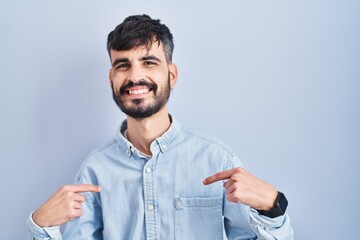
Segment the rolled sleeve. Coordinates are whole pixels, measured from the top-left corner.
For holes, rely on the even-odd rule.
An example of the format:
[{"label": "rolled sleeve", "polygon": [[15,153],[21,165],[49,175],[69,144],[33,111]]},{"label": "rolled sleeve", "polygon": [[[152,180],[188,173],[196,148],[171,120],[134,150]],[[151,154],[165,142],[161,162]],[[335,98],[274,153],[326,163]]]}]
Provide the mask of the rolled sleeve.
[{"label": "rolled sleeve", "polygon": [[250,211],[250,223],[253,229],[260,239],[273,240],[294,240],[294,234],[292,228],[290,224],[290,219],[287,214],[274,218],[270,218],[259,214],[255,209],[251,208]]},{"label": "rolled sleeve", "polygon": [[39,226],[34,222],[32,217],[33,213],[31,213],[29,217],[27,222],[28,232],[28,240],[60,240],[62,239],[60,231],[60,226],[48,227],[42,228]]}]

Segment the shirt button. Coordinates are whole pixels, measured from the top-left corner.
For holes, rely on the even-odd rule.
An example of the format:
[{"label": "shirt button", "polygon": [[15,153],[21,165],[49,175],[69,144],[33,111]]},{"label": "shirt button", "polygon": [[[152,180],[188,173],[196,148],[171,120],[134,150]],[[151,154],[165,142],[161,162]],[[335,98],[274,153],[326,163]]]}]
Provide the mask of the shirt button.
[{"label": "shirt button", "polygon": [[162,145],[163,148],[166,149],[167,145],[163,144],[165,145]]},{"label": "shirt button", "polygon": [[154,206],[151,204],[150,203],[147,207],[148,211],[150,211],[154,210]]},{"label": "shirt button", "polygon": [[147,173],[151,173],[152,171],[153,170],[149,167],[147,167],[146,170]]},{"label": "shirt button", "polygon": [[179,209],[181,208],[181,203],[182,202],[178,201],[176,203],[176,208]]}]

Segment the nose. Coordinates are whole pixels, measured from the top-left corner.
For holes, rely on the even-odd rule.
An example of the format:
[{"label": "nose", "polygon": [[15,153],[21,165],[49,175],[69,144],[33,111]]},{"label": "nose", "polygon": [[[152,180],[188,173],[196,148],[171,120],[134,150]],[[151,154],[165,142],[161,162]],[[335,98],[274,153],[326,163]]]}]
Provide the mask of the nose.
[{"label": "nose", "polygon": [[141,80],[144,79],[145,76],[140,66],[133,64],[129,72],[129,74],[127,80],[128,81],[133,82],[135,84]]}]

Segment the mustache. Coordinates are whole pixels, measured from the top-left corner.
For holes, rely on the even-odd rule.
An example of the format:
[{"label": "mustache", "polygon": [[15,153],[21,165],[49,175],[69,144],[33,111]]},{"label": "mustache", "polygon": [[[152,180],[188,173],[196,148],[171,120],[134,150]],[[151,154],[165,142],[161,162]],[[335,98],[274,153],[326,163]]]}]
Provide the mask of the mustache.
[{"label": "mustache", "polygon": [[136,83],[132,81],[129,82],[120,88],[119,91],[120,95],[124,95],[127,90],[132,87],[137,86],[146,86],[155,92],[156,92],[157,88],[157,85],[153,83],[143,80],[141,80],[137,82]]}]

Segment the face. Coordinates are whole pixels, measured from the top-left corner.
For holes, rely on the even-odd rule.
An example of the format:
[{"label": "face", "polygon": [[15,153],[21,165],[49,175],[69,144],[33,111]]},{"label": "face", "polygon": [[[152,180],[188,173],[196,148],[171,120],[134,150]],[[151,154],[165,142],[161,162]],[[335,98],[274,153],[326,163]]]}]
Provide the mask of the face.
[{"label": "face", "polygon": [[169,98],[171,88],[175,86],[177,75],[177,69],[175,65],[167,63],[162,44],[158,45],[155,41],[149,49],[143,46],[124,51],[119,51],[111,50],[110,54],[112,65],[109,76],[115,102],[125,114],[136,119],[143,119],[149,117],[163,109]]}]

